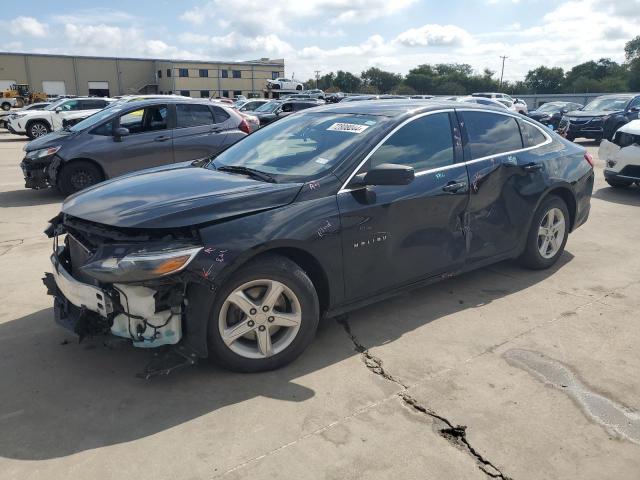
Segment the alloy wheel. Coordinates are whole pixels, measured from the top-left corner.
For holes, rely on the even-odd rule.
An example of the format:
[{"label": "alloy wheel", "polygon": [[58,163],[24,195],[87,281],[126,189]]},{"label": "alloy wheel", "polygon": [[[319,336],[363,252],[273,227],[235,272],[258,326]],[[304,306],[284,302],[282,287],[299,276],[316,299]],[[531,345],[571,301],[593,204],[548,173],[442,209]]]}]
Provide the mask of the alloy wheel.
[{"label": "alloy wheel", "polygon": [[48,132],[47,128],[42,124],[41,123],[37,123],[33,125],[32,125],[30,130],[33,137],[36,138],[40,137],[47,134]]},{"label": "alloy wheel", "polygon": [[542,258],[549,259],[555,256],[562,246],[565,234],[566,227],[564,214],[560,208],[551,208],[543,217],[539,226],[538,233],[538,250]]},{"label": "alloy wheel", "polygon": [[223,304],[218,317],[219,332],[224,343],[231,351],[245,358],[256,359],[268,358],[281,352],[291,345],[300,329],[302,318],[300,302],[291,289],[281,282],[267,279],[259,279],[242,284],[229,294]]}]

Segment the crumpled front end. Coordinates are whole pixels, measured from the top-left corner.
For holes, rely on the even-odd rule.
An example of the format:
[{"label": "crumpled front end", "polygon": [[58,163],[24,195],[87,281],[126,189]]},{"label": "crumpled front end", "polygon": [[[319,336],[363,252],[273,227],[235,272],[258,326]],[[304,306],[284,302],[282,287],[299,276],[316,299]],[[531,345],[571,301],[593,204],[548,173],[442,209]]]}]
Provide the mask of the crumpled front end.
[{"label": "crumpled front end", "polygon": [[615,137],[613,143],[607,140],[603,140],[600,145],[598,154],[599,158],[605,162],[604,174],[606,179],[618,181],[631,182],[636,182],[640,181],[640,135],[634,135],[623,132],[618,132]]},{"label": "crumpled front end", "polygon": [[182,357],[189,357],[191,363],[198,357],[207,357],[206,341],[185,342],[185,329],[194,334],[200,333],[200,327],[185,328],[189,323],[186,316],[192,274],[185,269],[202,249],[196,233],[188,231],[161,232],[114,229],[84,221],[61,214],[52,220],[46,234],[54,239],[54,248],[51,256],[52,272],[46,273],[43,281],[50,295],[54,296],[55,321],[80,337],[110,334],[130,340],[134,346],[145,348],[181,345]]}]

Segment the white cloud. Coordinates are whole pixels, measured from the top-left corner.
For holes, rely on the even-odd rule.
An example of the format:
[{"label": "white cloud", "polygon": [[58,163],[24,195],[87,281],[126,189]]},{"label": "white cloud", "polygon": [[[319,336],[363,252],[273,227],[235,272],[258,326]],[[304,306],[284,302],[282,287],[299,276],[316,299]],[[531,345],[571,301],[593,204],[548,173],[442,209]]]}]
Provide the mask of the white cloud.
[{"label": "white cloud", "polygon": [[241,55],[252,53],[257,53],[272,56],[282,57],[289,54],[293,54],[294,50],[292,46],[277,35],[273,34],[265,35],[258,35],[254,37],[250,37],[234,32],[221,36],[210,36],[202,34],[188,33],[181,34],[179,38],[181,42],[195,46],[208,58],[236,58]]},{"label": "white cloud", "polygon": [[10,21],[9,26],[9,31],[14,35],[27,35],[37,37],[45,37],[48,32],[48,24],[39,22],[36,18],[23,16],[20,16]]},{"label": "white cloud", "polygon": [[423,46],[459,46],[471,42],[472,38],[468,32],[461,28],[454,25],[446,25],[428,24],[418,28],[412,28],[400,34],[396,38],[396,42],[408,47]]},{"label": "white cloud", "polygon": [[363,23],[399,12],[418,0],[305,0],[292,4],[290,0],[271,0],[266,4],[260,0],[235,0],[231,3],[224,0],[210,0],[201,6],[197,6],[185,11],[180,15],[180,19],[196,26],[202,26],[208,21],[222,19],[229,22],[239,33],[249,36],[277,32],[288,32],[298,19],[330,19],[329,24]]}]

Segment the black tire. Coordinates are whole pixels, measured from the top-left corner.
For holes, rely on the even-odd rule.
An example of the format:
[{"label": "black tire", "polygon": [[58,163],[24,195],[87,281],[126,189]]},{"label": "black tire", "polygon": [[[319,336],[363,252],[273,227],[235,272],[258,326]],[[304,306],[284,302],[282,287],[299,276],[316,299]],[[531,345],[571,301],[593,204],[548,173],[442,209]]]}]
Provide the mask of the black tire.
[{"label": "black tire", "polygon": [[303,87],[301,85],[297,85],[296,88],[296,90],[301,91]]},{"label": "black tire", "polygon": [[[317,293],[313,284],[305,272],[297,264],[285,257],[278,255],[265,255],[252,260],[233,274],[229,278],[215,295],[211,297],[209,306],[203,306],[209,310],[207,339],[210,359],[231,370],[245,373],[266,371],[279,368],[293,361],[307,348],[314,338],[319,321],[319,303]],[[274,280],[284,284],[296,295],[301,307],[301,319],[300,327],[294,339],[284,350],[270,357],[257,359],[247,358],[234,352],[225,344],[220,333],[219,324],[219,315],[227,297],[237,288],[245,283],[260,279]]]},{"label": "black tire", "polygon": [[[556,263],[564,251],[567,240],[570,227],[570,217],[566,203],[560,198],[554,195],[548,195],[542,202],[534,214],[530,229],[527,236],[525,249],[519,260],[521,264],[528,268],[537,270],[549,268]],[[565,225],[564,232],[560,248],[551,258],[546,258],[542,256],[539,250],[538,239],[538,232],[543,219],[549,211],[554,208],[560,209],[563,213]]]},{"label": "black tire", "polygon": [[34,121],[29,123],[26,127],[26,132],[28,137],[32,140],[38,138],[47,134],[51,132],[51,128],[50,128],[49,124],[43,121]]},{"label": "black tire", "polygon": [[67,196],[104,180],[103,174],[99,167],[91,162],[83,160],[78,160],[64,165],[57,176],[57,188],[63,195]]},{"label": "black tire", "polygon": [[271,84],[271,89],[280,89],[280,85],[278,84]]},{"label": "black tire", "polygon": [[0,107],[5,111],[9,111],[11,108],[11,104],[8,102],[3,102]]},{"label": "black tire", "polygon": [[609,179],[605,179],[605,180],[611,187],[616,188],[626,188],[630,187],[633,183],[633,181],[628,181]]}]

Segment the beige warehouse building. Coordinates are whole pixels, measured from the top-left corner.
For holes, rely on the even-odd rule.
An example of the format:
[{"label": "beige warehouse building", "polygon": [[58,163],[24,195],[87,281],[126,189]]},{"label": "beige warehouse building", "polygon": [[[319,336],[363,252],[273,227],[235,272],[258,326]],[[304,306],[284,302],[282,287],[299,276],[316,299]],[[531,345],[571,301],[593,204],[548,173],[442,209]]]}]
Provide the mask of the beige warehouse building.
[{"label": "beige warehouse building", "polygon": [[266,80],[284,76],[284,59],[264,59],[241,62],[198,61],[76,56],[0,52],[0,90],[4,90],[14,83],[28,83],[33,91],[42,91],[51,96],[66,95],[83,95],[112,96],[129,94],[174,93],[198,98],[211,96],[232,97],[239,95],[266,97]]}]

